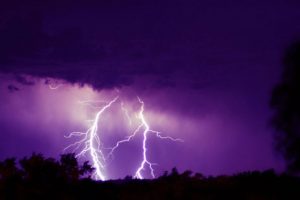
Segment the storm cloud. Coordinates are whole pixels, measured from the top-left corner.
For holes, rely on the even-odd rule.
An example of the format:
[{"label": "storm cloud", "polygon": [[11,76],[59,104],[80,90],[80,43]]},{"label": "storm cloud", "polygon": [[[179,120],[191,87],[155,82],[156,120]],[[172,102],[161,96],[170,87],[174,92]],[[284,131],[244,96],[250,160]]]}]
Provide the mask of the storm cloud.
[{"label": "storm cloud", "polygon": [[138,84],[141,80],[145,87],[167,87],[182,86],[195,89],[203,88],[215,82],[221,82],[232,77],[226,71],[239,71],[246,65],[252,65],[258,61],[263,62],[269,57],[280,53],[272,50],[276,47],[285,45],[287,41],[277,39],[287,36],[285,32],[278,30],[287,28],[286,22],[292,23],[297,14],[294,2],[285,3],[281,1],[272,2],[273,9],[267,9],[271,3],[267,1],[261,2],[225,3],[218,1],[203,2],[193,1],[136,1],[132,0],[122,1],[91,1],[84,3],[77,1],[46,1],[40,2],[32,1],[7,1],[1,6],[0,37],[0,72],[5,73],[23,75],[30,75],[36,77],[61,79],[71,83],[87,84],[97,89],[102,89],[126,86]]}]

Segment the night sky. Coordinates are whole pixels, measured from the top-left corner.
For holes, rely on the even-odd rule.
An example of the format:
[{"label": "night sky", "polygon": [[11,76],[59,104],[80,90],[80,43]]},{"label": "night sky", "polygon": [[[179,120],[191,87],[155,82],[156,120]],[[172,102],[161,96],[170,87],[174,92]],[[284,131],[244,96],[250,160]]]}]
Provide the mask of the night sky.
[{"label": "night sky", "polygon": [[[300,2],[296,0],[241,0],[233,1],[211,0],[204,1],[194,0],[117,0],[82,1],[61,0],[57,1],[12,1],[1,2],[0,10],[0,158],[28,156],[33,152],[40,152],[47,156],[58,157],[66,146],[76,140],[63,137],[73,131],[85,131],[88,126],[88,121],[94,117],[97,109],[82,104],[81,101],[111,101],[117,94],[121,98],[103,117],[99,124],[101,131],[101,138],[109,147],[118,139],[126,137],[134,128],[128,125],[120,106],[122,102],[129,110],[133,118],[139,107],[137,95],[145,102],[145,116],[151,128],[171,137],[184,139],[184,142],[173,142],[149,136],[149,157],[155,164],[156,175],[161,175],[163,171],[176,167],[180,170],[188,169],[208,175],[231,174],[247,170],[261,170],[273,168],[281,172],[284,168],[284,162],[274,149],[273,131],[270,125],[271,111],[269,104],[272,88],[279,82],[282,68],[282,59],[285,49],[300,36]],[[107,173],[110,178],[117,178],[134,173],[141,158],[141,140],[139,136],[130,143],[122,145],[109,165]]]}]

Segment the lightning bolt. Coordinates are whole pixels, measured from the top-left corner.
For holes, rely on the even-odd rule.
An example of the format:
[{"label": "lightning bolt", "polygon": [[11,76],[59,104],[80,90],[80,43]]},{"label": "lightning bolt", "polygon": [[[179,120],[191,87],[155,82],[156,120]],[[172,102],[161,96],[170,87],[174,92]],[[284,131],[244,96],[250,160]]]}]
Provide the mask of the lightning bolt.
[{"label": "lightning bolt", "polygon": [[[134,177],[140,179],[144,179],[144,176],[142,175],[142,171],[146,170],[146,166],[148,166],[149,167],[152,178],[155,178],[154,170],[153,165],[157,165],[156,164],[149,161],[147,153],[148,149],[147,148],[148,133],[154,133],[158,138],[163,139],[167,139],[176,142],[183,142],[183,140],[181,139],[173,138],[169,136],[162,136],[160,132],[156,131],[150,129],[150,127],[145,118],[144,113],[144,103],[138,96],[137,98],[138,100],[141,105],[140,110],[138,115],[138,119],[139,119],[141,123],[139,125],[131,135],[124,139],[117,142],[115,146],[111,148],[111,150],[108,155],[113,156],[114,151],[123,143],[130,142],[133,137],[139,132],[142,127],[144,127],[143,134],[143,139],[142,148],[143,158],[138,168],[135,173]],[[128,116],[127,112],[124,113]]]},{"label": "lightning bolt", "polygon": [[[99,102],[103,103],[103,101],[82,101],[80,102],[88,105],[94,108],[100,109],[93,120],[91,125],[86,132],[73,132],[66,136],[66,138],[77,137],[82,137],[82,139],[66,147],[64,150],[65,151],[71,148],[75,151],[82,149],[76,156],[77,157],[84,156],[88,152],[91,157],[93,165],[95,169],[95,173],[93,177],[97,180],[107,180],[104,174],[105,172],[108,160],[114,158],[114,152],[124,143],[130,142],[137,134],[142,133],[143,138],[142,145],[142,159],[135,173],[134,177],[140,179],[144,179],[143,171],[144,171],[148,168],[152,177],[155,178],[154,168],[153,167],[157,163],[150,162],[148,158],[148,137],[150,133],[154,134],[157,138],[162,139],[167,139],[176,142],[183,142],[183,140],[170,137],[171,136],[162,136],[160,132],[151,130],[149,125],[144,115],[145,105],[143,101],[137,96],[138,101],[141,105],[137,116],[136,116],[140,123],[134,131],[128,136],[124,139],[117,141],[114,146],[109,148],[105,148],[100,139],[98,135],[98,126],[99,120],[104,112],[113,104],[119,99],[119,95],[112,100],[104,105],[101,109],[93,104]],[[128,120],[129,125],[132,126],[132,119],[131,119],[127,109],[125,107],[123,102],[121,102],[121,108],[125,116]],[[109,152],[105,155],[103,150],[109,150]]]},{"label": "lightning bolt", "polygon": [[155,178],[154,171],[153,167],[154,163],[152,163],[148,160],[147,155],[147,141],[148,137],[147,137],[150,130],[149,126],[145,119],[144,114],[144,103],[138,96],[138,100],[141,104],[141,108],[139,114],[139,119],[140,119],[143,126],[144,126],[143,137],[143,146],[142,144],[143,152],[143,159],[140,165],[135,174],[135,177],[141,179],[143,179],[144,178],[142,174],[142,170],[145,170],[145,165],[148,165],[150,169],[152,178]]},{"label": "lightning bolt", "polygon": [[158,165],[155,163],[153,163],[149,161],[147,154],[148,149],[147,148],[147,144],[148,134],[150,133],[154,133],[158,138],[163,139],[168,139],[175,142],[177,141],[182,142],[184,141],[181,139],[173,138],[169,136],[162,136],[160,132],[153,130],[151,130],[149,125],[146,120],[144,114],[144,103],[138,96],[137,98],[141,105],[140,111],[138,116],[141,121],[142,124],[140,124],[144,127],[143,136],[143,141],[142,145],[143,153],[143,158],[141,163],[136,172],[134,177],[140,179],[144,179],[143,174],[142,176],[142,171],[144,171],[146,166],[148,166],[150,170],[152,178],[155,178],[154,169],[153,170],[153,165]]},{"label": "lightning bolt", "polygon": [[74,136],[83,136],[83,139],[77,142],[70,145],[63,150],[65,151],[71,147],[75,147],[74,151],[75,151],[80,148],[80,146],[84,145],[84,146],[83,150],[79,152],[76,156],[77,157],[84,155],[87,152],[89,152],[93,162],[93,167],[95,168],[95,172],[94,176],[96,180],[105,180],[106,178],[104,174],[105,168],[105,162],[106,160],[102,150],[101,149],[101,145],[102,145],[99,137],[97,133],[98,129],[98,123],[100,118],[103,113],[107,109],[115,102],[116,102],[119,97],[118,96],[108,103],[99,111],[97,113],[90,128],[85,132],[72,132],[67,136],[65,137],[70,138]]}]

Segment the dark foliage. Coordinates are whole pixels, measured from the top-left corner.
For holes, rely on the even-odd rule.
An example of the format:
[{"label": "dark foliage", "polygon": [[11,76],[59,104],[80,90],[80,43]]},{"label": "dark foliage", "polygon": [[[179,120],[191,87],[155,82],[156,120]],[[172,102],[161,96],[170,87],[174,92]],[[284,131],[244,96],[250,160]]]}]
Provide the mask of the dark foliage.
[{"label": "dark foliage", "polygon": [[291,46],[287,51],[284,60],[284,69],[281,82],[274,88],[271,100],[271,106],[275,112],[272,121],[273,126],[277,129],[276,137],[276,142],[277,148],[283,155],[287,162],[287,168],[289,172],[299,174],[300,172],[300,41]]},{"label": "dark foliage", "polygon": [[236,175],[230,176],[206,177],[199,173],[194,174],[190,170],[180,173],[174,168],[170,173],[166,172],[157,179],[149,180],[138,180],[128,176],[122,180],[100,181],[95,181],[90,178],[93,169],[86,161],[83,165],[79,165],[73,154],[62,155],[59,161],[52,158],[45,158],[40,154],[34,154],[28,158],[20,159],[19,166],[15,159],[6,159],[0,163],[0,199],[140,199],[235,199],[299,199],[300,195],[300,178],[289,176],[284,174],[280,175],[275,174],[273,170],[261,172],[257,171],[241,173]]}]

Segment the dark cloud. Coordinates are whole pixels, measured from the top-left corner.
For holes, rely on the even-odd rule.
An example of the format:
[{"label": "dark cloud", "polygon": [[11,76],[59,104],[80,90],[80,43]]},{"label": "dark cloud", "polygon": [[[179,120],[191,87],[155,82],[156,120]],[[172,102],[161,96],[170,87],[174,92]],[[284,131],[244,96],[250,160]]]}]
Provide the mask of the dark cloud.
[{"label": "dark cloud", "polygon": [[23,85],[28,85],[28,86],[36,84],[33,82],[35,81],[29,80],[27,80],[29,79],[25,77],[20,75],[16,75],[15,80],[19,83]]},{"label": "dark cloud", "polygon": [[0,49],[0,56],[1,72],[16,74],[16,78],[17,82],[27,85],[33,84],[33,82],[25,79],[23,75],[29,75],[44,78],[48,77],[62,79],[72,83],[90,84],[97,88],[112,87],[125,84],[129,81],[120,74],[115,74],[115,70],[110,70],[108,65],[107,68],[97,67],[99,62],[95,60],[98,55],[97,47],[94,45],[89,45],[88,41],[85,42],[80,29],[76,28],[67,28],[55,35],[51,35],[43,30],[43,15],[31,12],[23,16],[14,16],[10,19],[6,21],[4,27],[1,28],[0,39],[1,46]]},{"label": "dark cloud", "polygon": [[11,84],[7,86],[7,89],[11,92],[15,92],[21,90],[19,88],[14,85]]},{"label": "dark cloud", "polygon": [[[187,1],[174,0],[154,1],[119,0],[107,1],[46,1],[40,2],[31,0],[26,2],[20,1],[11,1],[4,2],[0,9],[0,72],[21,75],[29,75],[42,78],[55,78],[64,80],[71,83],[88,84],[97,89],[119,87],[126,85],[132,85],[140,80],[150,87],[171,87],[183,85],[189,88],[198,89],[212,82],[219,81],[221,75],[224,79],[223,71],[228,71],[240,70],[240,65],[261,62],[263,56],[272,56],[269,52],[277,44],[278,38],[288,38],[283,32],[287,22],[293,25],[292,19],[297,17],[296,11],[297,5],[292,2],[283,4],[282,1],[270,2],[250,2],[246,1],[242,4],[236,3],[223,3],[219,1],[201,2],[191,0]],[[290,13],[286,13],[287,9],[291,9]],[[268,10],[271,5],[274,9]],[[254,20],[259,17],[259,21]]]}]

